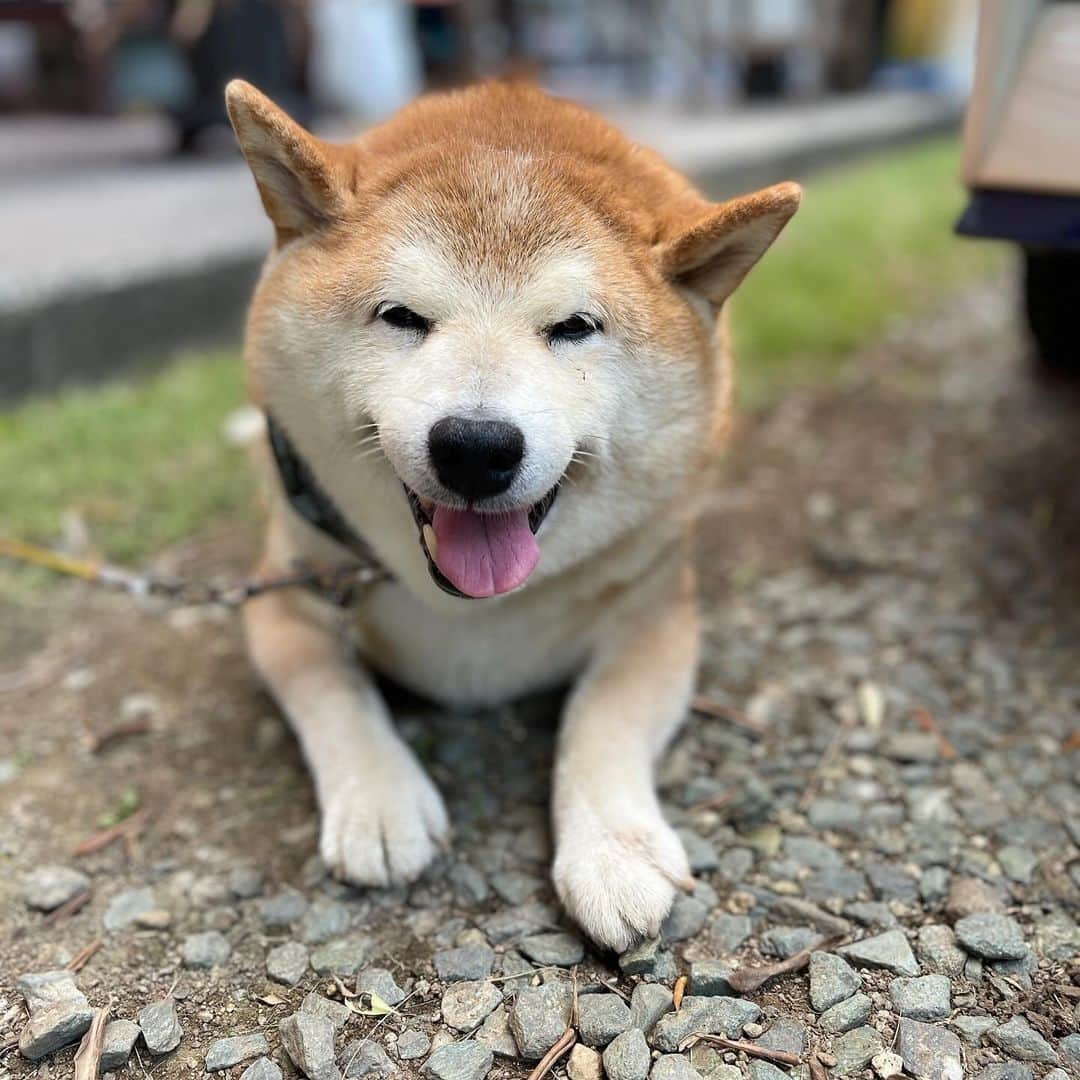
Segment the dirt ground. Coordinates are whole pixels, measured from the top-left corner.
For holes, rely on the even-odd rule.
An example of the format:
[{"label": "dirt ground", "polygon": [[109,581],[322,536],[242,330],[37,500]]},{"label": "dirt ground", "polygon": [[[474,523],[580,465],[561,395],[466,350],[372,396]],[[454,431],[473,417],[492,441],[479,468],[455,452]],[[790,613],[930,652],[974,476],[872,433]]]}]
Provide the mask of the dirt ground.
[{"label": "dirt ground", "polygon": [[[1080,398],[1073,388],[1034,377],[1011,317],[1011,283],[1001,283],[951,302],[936,318],[897,329],[858,359],[842,386],[793,392],[771,410],[740,425],[700,541],[709,644],[700,686],[728,717],[694,716],[660,770],[671,818],[712,847],[719,865],[701,859],[700,876],[717,890],[715,914],[750,911],[756,928],[737,956],[759,959],[765,929],[793,921],[770,916],[771,897],[799,894],[838,914],[860,899],[884,902],[910,937],[926,922],[950,921],[925,881],[928,866],[983,882],[1022,926],[1038,957],[1027,980],[968,970],[953,983],[953,1011],[1024,1016],[1053,1044],[1077,1029],[1080,779]],[[276,1023],[329,980],[310,971],[296,988],[268,981],[265,952],[298,933],[263,925],[256,898],[233,897],[223,883],[237,866],[261,870],[263,898],[292,885],[307,897],[341,902],[370,944],[370,963],[387,968],[411,997],[388,1022],[354,1018],[352,1034],[384,1038],[402,1075],[418,1075],[422,1060],[396,1062],[393,1035],[409,1027],[437,1035],[441,988],[430,957],[477,926],[500,952],[514,943],[490,933],[493,916],[521,908],[505,875],[535,877],[541,904],[547,902],[544,803],[555,706],[547,699],[485,715],[440,716],[411,700],[398,703],[402,725],[446,794],[455,823],[455,853],[412,890],[363,894],[324,880],[316,859],[316,807],[296,746],[246,664],[237,621],[217,612],[136,610],[128,600],[65,584],[37,594],[0,623],[0,1075],[68,1076],[72,1050],[32,1066],[9,1044],[24,1022],[16,975],[60,967],[97,938],[103,943],[78,975],[82,991],[123,1018],[174,989],[185,1034],[176,1052],[155,1061],[143,1050],[133,1070],[164,1079],[202,1073],[206,1047],[217,1037],[262,1030],[288,1076]],[[72,915],[52,921],[23,902],[23,877],[40,864],[73,865],[91,876],[91,900]],[[239,572],[255,539],[250,520],[237,518],[162,558],[181,571]],[[783,846],[791,836],[823,839],[866,883],[831,897],[810,887],[822,872]],[[806,1026],[811,1046],[831,1044],[815,1027],[801,972],[750,996],[765,1008],[765,1021],[788,1015]],[[146,886],[169,914],[167,927],[104,930],[103,913],[120,890]],[[184,967],[180,947],[188,933],[219,929],[232,945],[228,961],[209,971]],[[678,966],[723,954],[711,924],[670,945]],[[75,845],[134,809],[137,828],[100,851],[78,857]],[[887,1046],[895,1032],[882,973],[869,973],[877,1028]],[[447,874],[460,861],[476,867],[494,889],[464,898]],[[967,1074],[1011,1056],[986,1041],[965,1047]],[[589,954],[577,973],[581,981],[619,976],[614,958]],[[883,883],[870,861],[881,858],[919,884],[911,891]],[[867,824],[830,820],[830,806],[863,799]],[[740,881],[727,878],[725,855],[736,849],[753,855]],[[498,1056],[493,1076],[525,1077],[532,1065]],[[92,740],[130,724],[146,729],[93,748]],[[1013,871],[1018,849],[1035,851],[1034,867]]]}]

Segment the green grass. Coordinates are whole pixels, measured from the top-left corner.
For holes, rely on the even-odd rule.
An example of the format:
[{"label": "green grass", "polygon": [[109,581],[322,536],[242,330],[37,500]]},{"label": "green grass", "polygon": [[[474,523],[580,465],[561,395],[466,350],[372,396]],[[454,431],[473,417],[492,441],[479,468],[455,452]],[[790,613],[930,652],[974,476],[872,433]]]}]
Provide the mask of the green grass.
[{"label": "green grass", "polygon": [[999,270],[1004,260],[1003,246],[956,238],[951,230],[966,197],[957,179],[958,149],[955,139],[940,138],[817,176],[807,186],[801,209],[734,298],[732,318],[740,396],[743,406],[761,405],[792,384],[819,381],[836,373],[853,350],[883,332],[889,322],[941,302],[948,292]]},{"label": "green grass", "polygon": [[[1000,249],[954,238],[950,229],[963,199],[955,177],[957,144],[944,138],[816,177],[809,185],[802,209],[735,299],[733,318],[743,404],[760,405],[793,383],[824,380],[842,369],[844,358],[898,317],[940,301],[949,291],[1001,266]],[[215,515],[242,504],[250,489],[245,456],[222,439],[222,421],[242,399],[242,375],[239,357],[231,351],[182,360],[158,374],[133,382],[64,393],[0,415],[0,534],[49,543],[61,535],[65,513],[74,512],[87,524],[94,546],[113,559],[135,562],[198,529]]]},{"label": "green grass", "polygon": [[61,532],[65,514],[76,513],[88,527],[93,544],[113,559],[138,559],[189,534],[214,515],[241,504],[249,485],[245,455],[225,442],[221,427],[230,410],[243,402],[243,373],[238,355],[231,351],[180,360],[162,372],[134,382],[66,392],[56,397],[34,401],[0,417],[0,535],[51,543]]}]

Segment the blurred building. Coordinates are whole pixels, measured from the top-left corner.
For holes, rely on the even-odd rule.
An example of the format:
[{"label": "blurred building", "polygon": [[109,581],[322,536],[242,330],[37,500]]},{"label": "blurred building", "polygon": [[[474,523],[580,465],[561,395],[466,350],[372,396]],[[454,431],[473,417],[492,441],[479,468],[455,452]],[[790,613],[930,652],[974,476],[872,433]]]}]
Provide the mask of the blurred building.
[{"label": "blurred building", "polygon": [[235,0],[233,0],[0,0],[0,109],[111,113],[162,109],[192,127],[220,116],[220,87],[232,74],[248,77],[302,112],[307,101],[369,119],[379,118],[424,88],[508,73],[532,75],[555,90],[592,100],[614,97],[674,101],[690,105],[747,98],[805,96],[862,89],[876,81],[946,85],[969,61],[949,41],[969,42],[975,0]]}]

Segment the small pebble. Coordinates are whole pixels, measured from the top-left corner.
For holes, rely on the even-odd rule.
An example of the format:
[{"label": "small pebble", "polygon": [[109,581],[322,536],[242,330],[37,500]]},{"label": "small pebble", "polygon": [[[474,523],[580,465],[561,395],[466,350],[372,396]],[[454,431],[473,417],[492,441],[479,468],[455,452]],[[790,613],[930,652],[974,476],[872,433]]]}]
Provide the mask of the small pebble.
[{"label": "small pebble", "polygon": [[37,868],[24,877],[22,887],[22,896],[29,907],[45,912],[52,911],[90,888],[90,878],[85,874],[75,869],[61,865],[46,865]]},{"label": "small pebble", "polygon": [[183,1032],[177,1012],[175,999],[170,997],[146,1006],[139,1011],[137,1021],[142,1033],[145,1045],[152,1054],[159,1055],[171,1052],[179,1045]]},{"label": "small pebble", "polygon": [[309,964],[309,956],[307,948],[299,942],[290,941],[274,947],[267,955],[266,966],[268,976],[275,981],[288,986],[296,986],[307,972]]}]

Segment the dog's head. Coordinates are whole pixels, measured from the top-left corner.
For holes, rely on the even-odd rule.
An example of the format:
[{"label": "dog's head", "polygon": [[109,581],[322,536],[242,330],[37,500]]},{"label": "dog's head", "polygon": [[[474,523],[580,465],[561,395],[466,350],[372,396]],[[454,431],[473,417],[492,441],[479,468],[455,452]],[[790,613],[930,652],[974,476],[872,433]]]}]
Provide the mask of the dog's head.
[{"label": "dog's head", "polygon": [[278,237],[249,319],[248,352],[258,396],[299,436],[301,452],[351,471],[358,491],[392,491],[403,515],[413,514],[432,576],[445,590],[479,598],[515,590],[534,574],[544,577],[598,551],[645,518],[686,497],[710,456],[727,407],[730,381],[717,324],[723,303],[796,211],[800,189],[789,183],[720,204],[709,203],[668,166],[588,112],[524,86],[494,84],[418,102],[349,146],[332,146],[312,137],[246,83],[232,83],[227,92],[230,116]]}]

